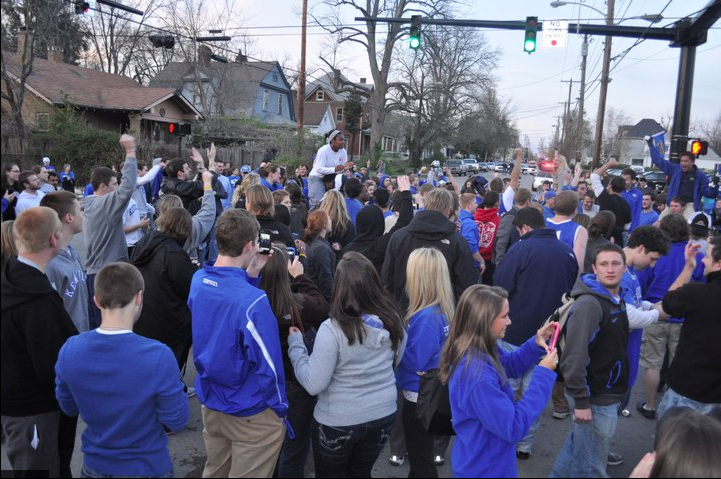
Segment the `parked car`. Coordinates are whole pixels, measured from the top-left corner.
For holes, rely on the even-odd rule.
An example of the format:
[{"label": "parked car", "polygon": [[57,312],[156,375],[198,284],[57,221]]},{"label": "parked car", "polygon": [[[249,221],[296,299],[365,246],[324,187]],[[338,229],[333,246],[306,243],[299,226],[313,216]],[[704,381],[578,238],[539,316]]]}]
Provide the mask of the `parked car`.
[{"label": "parked car", "polygon": [[648,187],[655,189],[657,191],[661,191],[666,187],[667,181],[667,177],[665,173],[661,171],[649,171],[643,175],[647,182]]},{"label": "parked car", "polygon": [[494,172],[505,172],[506,170],[505,164],[501,162],[494,165]]},{"label": "parked car", "polygon": [[553,186],[553,178],[552,174],[548,172],[541,171],[538,172],[533,181],[532,188],[533,191],[536,191],[541,188],[543,182],[547,180],[551,182]]},{"label": "parked car", "polygon": [[488,172],[489,170],[489,164],[485,162],[480,162],[478,163],[479,167],[479,172]]},{"label": "parked car", "polygon": [[466,166],[462,160],[458,159],[454,159],[446,161],[445,168],[449,170],[453,174],[466,174]]},{"label": "parked car", "polygon": [[536,174],[537,170],[536,167],[526,163],[522,163],[521,166],[521,170],[522,174]]},{"label": "parked car", "polygon": [[630,167],[635,171],[637,175],[642,175],[645,173],[645,169],[643,166],[639,165],[634,165]]},{"label": "parked car", "polygon": [[474,173],[474,174],[479,172],[479,164],[477,160],[475,159],[463,159],[462,161],[466,168],[466,174]]}]

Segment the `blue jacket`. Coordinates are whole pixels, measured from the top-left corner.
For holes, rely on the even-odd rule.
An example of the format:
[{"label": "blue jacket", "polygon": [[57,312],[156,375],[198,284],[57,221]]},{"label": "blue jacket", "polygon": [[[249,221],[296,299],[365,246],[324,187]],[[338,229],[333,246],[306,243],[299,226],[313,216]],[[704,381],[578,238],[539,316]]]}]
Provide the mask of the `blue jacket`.
[{"label": "blue jacket", "polygon": [[642,209],[643,193],[640,189],[633,187],[629,190],[624,190],[621,195],[629,205],[631,211],[632,219],[631,225],[629,231],[632,231],[640,225],[640,220]]},{"label": "blue jacket", "polygon": [[285,390],[285,380],[277,320],[263,291],[253,285],[244,269],[229,267],[215,267],[207,264],[193,276],[188,301],[192,316],[193,348],[193,358],[197,373],[195,384],[197,396],[202,404],[211,409],[227,414],[242,417],[252,416],[270,408],[281,418],[286,418],[288,407]]},{"label": "blue jacket", "polygon": [[[643,275],[639,275],[640,282],[645,280],[648,286],[644,298],[644,300],[654,303],[661,301],[667,292],[669,288],[679,275],[683,269],[685,264],[685,257],[684,253],[686,242],[675,242],[670,245],[669,253],[659,259],[654,268],[649,268],[645,270]],[[704,255],[703,253],[698,253],[697,258],[697,266],[692,275],[692,281],[704,282],[703,272],[705,267],[701,261]],[[682,323],[684,318],[669,318],[668,322],[673,322]]]},{"label": "blue jacket", "polygon": [[434,305],[425,308],[419,311],[410,318],[408,331],[407,341],[402,360],[397,369],[396,380],[398,387],[405,391],[418,392],[420,381],[420,377],[417,372],[430,370],[438,367],[442,348],[449,333],[450,327],[446,318],[442,313],[439,307]]},{"label": "blue jacket", "polygon": [[278,184],[279,183],[270,184],[265,178],[261,178],[261,184],[267,188],[272,192],[283,189],[282,185]]},{"label": "blue jacket", "polygon": [[457,436],[452,452],[453,477],[517,477],[516,445],[529,431],[534,421],[538,419],[548,403],[557,374],[546,368],[535,365],[545,352],[535,344],[535,337],[527,341],[512,354],[498,350],[499,359],[508,378],[521,378],[529,369],[534,368],[531,382],[520,400],[516,402],[514,393],[506,378],[502,378],[496,368],[488,357],[464,356],[452,375],[449,385],[449,396],[453,420],[453,426]]},{"label": "blue jacket", "polygon": [[[682,172],[680,164],[673,163],[665,159],[655,146],[649,146],[652,162],[659,168],[670,177],[668,185],[667,200],[669,206],[672,199],[678,196],[681,184]],[[694,167],[695,171],[694,188],[694,207],[695,211],[702,211],[702,197],[705,196],[709,198],[716,198],[717,190],[709,185],[708,177],[698,168]]]},{"label": "blue jacket", "polygon": [[[472,255],[479,251],[480,234],[473,214],[462,209],[460,212],[459,218],[461,226],[460,233],[468,243]],[[475,266],[478,267],[480,263],[474,261]]]},{"label": "blue jacket", "polygon": [[513,321],[507,329],[505,341],[518,346],[537,331],[541,325],[561,304],[563,294],[570,292],[576,280],[578,272],[578,263],[571,247],[557,239],[555,231],[548,229],[530,231],[517,242],[513,244],[495,271],[494,284],[507,290],[509,295],[510,315]]}]

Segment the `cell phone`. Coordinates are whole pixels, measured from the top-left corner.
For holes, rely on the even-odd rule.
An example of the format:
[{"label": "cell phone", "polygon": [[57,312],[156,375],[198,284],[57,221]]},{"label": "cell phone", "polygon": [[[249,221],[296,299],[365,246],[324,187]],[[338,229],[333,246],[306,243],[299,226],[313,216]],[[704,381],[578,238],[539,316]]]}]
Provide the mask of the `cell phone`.
[{"label": "cell phone", "polygon": [[271,235],[269,231],[265,230],[261,230],[259,238],[260,254],[264,254],[266,255],[270,254],[272,248]]},{"label": "cell phone", "polygon": [[292,237],[294,241],[300,239],[300,234],[298,233],[292,233]]},{"label": "cell phone", "polygon": [[549,344],[549,351],[553,351],[557,344],[558,339],[561,329],[560,324],[556,322],[557,323],[551,323],[555,325],[555,331],[553,335]]},{"label": "cell phone", "polygon": [[293,262],[295,257],[297,253],[295,248],[293,247],[287,247],[287,251],[289,258],[290,261]]}]

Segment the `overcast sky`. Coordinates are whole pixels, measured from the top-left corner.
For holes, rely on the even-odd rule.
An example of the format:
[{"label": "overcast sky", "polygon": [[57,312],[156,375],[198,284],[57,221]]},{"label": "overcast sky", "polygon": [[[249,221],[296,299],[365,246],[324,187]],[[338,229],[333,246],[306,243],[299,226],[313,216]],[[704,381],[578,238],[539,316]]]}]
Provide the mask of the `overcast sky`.
[{"label": "overcast sky", "polygon": [[[563,114],[563,102],[568,98],[568,84],[560,80],[580,80],[580,67],[582,36],[569,34],[567,48],[542,49],[540,31],[538,50],[530,56],[522,51],[523,31],[486,30],[484,34],[491,45],[503,51],[496,74],[499,94],[514,105],[514,121],[522,135],[529,135],[535,150],[540,138],[550,138],[554,135],[555,116]],[[652,118],[658,121],[673,116],[680,49],[670,47],[667,41],[646,40],[631,49],[619,63],[613,62],[606,106],[622,110],[636,122],[644,118]],[[267,26],[295,26],[287,29],[251,29],[246,32],[255,36],[255,52],[265,60],[274,60],[287,55],[294,59],[297,66],[300,56],[300,16],[301,0],[240,0],[239,9],[246,25],[254,27]],[[578,0],[586,6],[569,5],[553,9],[546,0],[468,0],[456,18],[491,20],[523,20],[530,15],[539,16],[539,21],[565,19],[573,23],[602,23],[602,16],[588,6],[605,12],[607,6],[603,0]],[[721,24],[717,23],[709,32],[707,43],[698,47],[693,92],[692,121],[711,120],[721,112],[721,95],[718,90],[721,79]],[[664,20],[655,26],[665,26],[677,19],[701,10],[711,0],[616,0],[615,17],[619,19],[662,12]],[[367,56],[360,46],[346,43],[340,47],[339,55],[349,67],[343,72],[350,78],[370,77]],[[587,83],[600,77],[604,37],[592,37],[588,55]],[[328,35],[315,34],[308,37],[308,68],[322,66],[318,59]],[[588,85],[585,119],[595,122],[599,90],[597,81]],[[612,58],[636,43],[634,39],[613,38]],[[354,23],[355,11],[347,9],[342,18],[345,23]],[[628,19],[622,25],[649,26],[648,21]],[[579,95],[579,85],[574,85],[572,96],[574,103]],[[319,0],[309,0],[310,7],[318,10]],[[321,33],[321,28],[310,28],[310,32]]]}]

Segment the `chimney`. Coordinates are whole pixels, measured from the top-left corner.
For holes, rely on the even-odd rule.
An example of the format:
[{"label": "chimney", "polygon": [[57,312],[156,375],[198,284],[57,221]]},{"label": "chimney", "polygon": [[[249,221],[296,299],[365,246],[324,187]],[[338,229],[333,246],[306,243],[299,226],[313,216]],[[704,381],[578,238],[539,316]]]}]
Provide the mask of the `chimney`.
[{"label": "chimney", "polygon": [[62,51],[58,51],[54,49],[49,49],[48,52],[48,60],[58,63],[64,63],[64,58],[63,53]]},{"label": "chimney", "polygon": [[28,35],[32,36],[34,30],[30,29],[28,31],[27,27],[20,27],[18,30],[17,51],[18,55],[22,56],[24,52],[25,46],[28,39],[27,37]]},{"label": "chimney", "polygon": [[366,84],[366,79],[367,78],[364,77],[360,78],[360,84]]},{"label": "chimney", "polygon": [[248,60],[247,56],[242,53],[242,51],[239,51],[236,57],[235,62],[238,63],[246,63]]},{"label": "chimney", "polygon": [[205,67],[209,67],[211,62],[212,51],[207,45],[202,45],[198,47],[198,55],[197,63]]},{"label": "chimney", "polygon": [[332,71],[333,71],[333,75],[332,86],[335,91],[339,91],[342,85],[340,79],[340,70],[334,68]]}]

